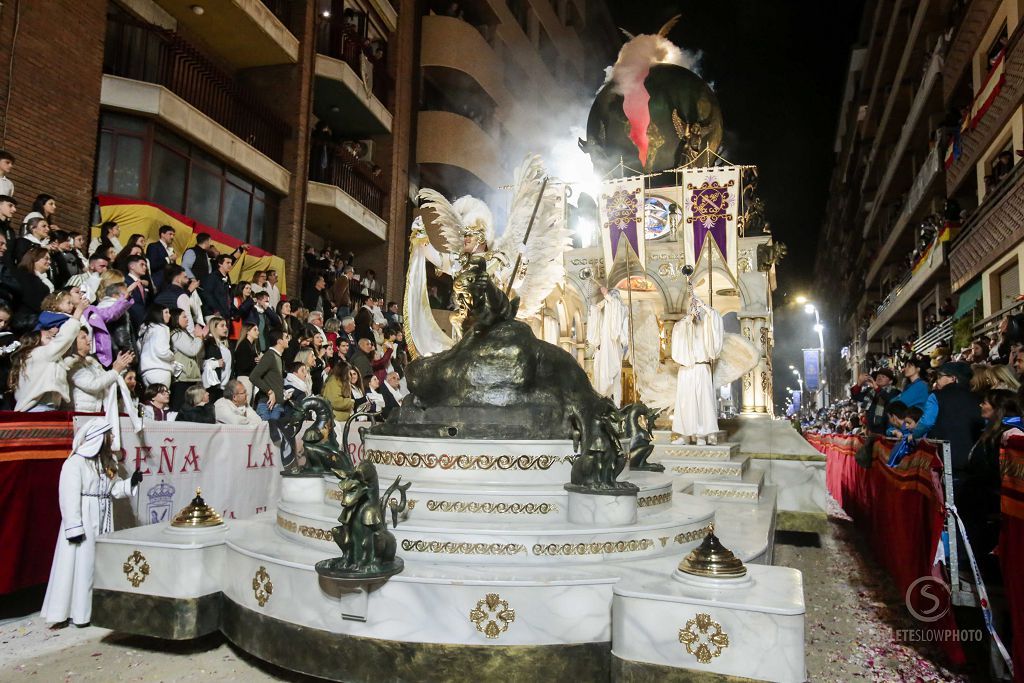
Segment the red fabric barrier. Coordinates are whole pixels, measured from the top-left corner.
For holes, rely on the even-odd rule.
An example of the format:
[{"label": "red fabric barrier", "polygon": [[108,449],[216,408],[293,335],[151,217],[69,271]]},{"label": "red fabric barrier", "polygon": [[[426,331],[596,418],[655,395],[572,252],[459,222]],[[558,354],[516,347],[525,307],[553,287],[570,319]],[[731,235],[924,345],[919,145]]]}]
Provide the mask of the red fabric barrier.
[{"label": "red fabric barrier", "polygon": [[[922,442],[894,468],[887,465],[894,441],[880,438],[873,448],[871,468],[862,468],[853,457],[865,441],[859,436],[806,434],[809,443],[826,456],[826,481],[829,492],[850,516],[871,548],[876,560],[892,578],[900,592],[907,595],[909,589],[919,578],[937,576],[934,560],[944,526],[944,501],[939,479],[943,463],[933,444]],[[960,644],[949,638],[936,638],[950,662],[958,666],[966,661]],[[920,628],[936,631],[957,629],[952,609],[934,622],[919,622]],[[921,613],[929,613],[928,597],[911,590],[910,604]]]},{"label": "red fabric barrier", "polygon": [[58,502],[58,483],[60,470],[70,451],[73,433],[70,413],[18,413],[2,412],[0,418],[0,539],[0,595],[47,582],[61,517]]},{"label": "red fabric barrier", "polygon": [[1001,508],[1002,516],[998,551],[1004,582],[1004,587],[1011,616],[1012,636],[1011,654],[1014,665],[1014,682],[1024,683],[1024,580],[1020,577],[1024,568],[1024,437],[1012,437],[1002,452],[1001,461],[1002,483]]}]

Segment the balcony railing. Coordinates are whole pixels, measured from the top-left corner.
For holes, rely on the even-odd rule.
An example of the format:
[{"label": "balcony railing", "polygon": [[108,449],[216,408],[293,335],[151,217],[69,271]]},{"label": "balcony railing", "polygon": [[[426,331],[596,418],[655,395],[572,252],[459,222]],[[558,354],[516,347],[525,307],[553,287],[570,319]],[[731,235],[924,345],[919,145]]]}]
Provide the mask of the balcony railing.
[{"label": "balcony railing", "polygon": [[137,22],[122,16],[108,16],[103,73],[163,86],[276,162],[282,163],[284,142],[289,134],[289,127],[270,112],[253,94],[242,87],[231,77],[221,71],[208,59],[175,33]]},{"label": "balcony railing", "polygon": [[345,62],[359,78],[365,82],[376,98],[390,110],[391,81],[387,69],[386,57],[376,58],[371,57],[372,51],[370,43],[357,32],[355,28],[345,23],[343,17],[333,17],[319,21],[317,33],[317,53]]},{"label": "balcony railing", "polygon": [[928,353],[943,342],[948,342],[952,337],[952,331],[953,321],[952,317],[947,317],[932,328],[924,333],[913,345],[912,350],[916,353]]},{"label": "balcony railing", "polygon": [[311,156],[309,180],[333,185],[341,189],[379,217],[384,217],[384,190],[374,182],[371,171],[365,169],[341,147],[336,145],[320,143],[314,145]]}]

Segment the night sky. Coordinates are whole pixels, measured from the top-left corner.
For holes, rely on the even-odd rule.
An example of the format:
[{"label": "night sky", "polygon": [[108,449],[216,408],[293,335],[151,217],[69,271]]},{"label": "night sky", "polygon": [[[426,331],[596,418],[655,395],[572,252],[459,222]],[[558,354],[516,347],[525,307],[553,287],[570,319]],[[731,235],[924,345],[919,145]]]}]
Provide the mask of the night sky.
[{"label": "night sky", "polygon": [[833,161],[833,147],[838,110],[851,47],[862,12],[862,2],[853,0],[720,0],[713,2],[650,0],[609,0],[609,6],[617,24],[631,33],[652,33],[676,13],[683,16],[668,37],[683,49],[703,52],[701,75],[713,84],[720,101],[726,126],[725,155],[733,163],[756,164],[760,171],[760,188],[775,236],[789,246],[789,256],[780,269],[780,292],[810,285],[810,277]]},{"label": "night sky", "polygon": [[[828,293],[812,291],[812,272],[834,158],[833,148],[839,107],[851,50],[863,9],[863,0],[720,0],[713,2],[650,0],[608,0],[615,23],[632,33],[652,33],[676,13],[683,16],[668,37],[682,49],[702,51],[701,75],[714,85],[724,115],[726,158],[733,163],[758,165],[761,191],[775,238],[787,244],[789,253],[778,269],[779,289],[775,292],[776,328],[776,401],[780,400],[792,376],[787,364],[798,364],[801,347],[817,347],[817,338],[811,329],[812,319],[791,302],[798,293],[821,299]],[[831,348],[830,331],[826,327],[826,346]]]}]

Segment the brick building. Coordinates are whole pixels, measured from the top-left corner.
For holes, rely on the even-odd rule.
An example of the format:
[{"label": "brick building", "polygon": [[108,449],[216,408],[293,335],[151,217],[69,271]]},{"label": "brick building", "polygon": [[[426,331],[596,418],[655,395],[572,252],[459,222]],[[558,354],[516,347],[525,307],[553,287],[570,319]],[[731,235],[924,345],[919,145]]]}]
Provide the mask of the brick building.
[{"label": "brick building", "polygon": [[[13,178],[22,216],[38,192],[57,197],[57,226],[78,232],[97,221],[96,198],[102,196],[153,203],[283,257],[290,274],[298,273],[306,246],[336,245],[356,252],[359,268],[375,268],[389,298],[400,295],[412,198],[421,184],[435,183],[450,194],[487,193],[511,178],[505,155],[529,146],[529,130],[502,129],[494,112],[514,107],[558,106],[559,93],[585,76],[584,44],[597,38],[607,47],[611,26],[603,3],[574,0],[473,0],[455,4],[408,0],[240,0],[232,2],[164,0],[54,0],[0,5],[0,145],[17,156]],[[442,105],[425,94],[440,89]]]}]

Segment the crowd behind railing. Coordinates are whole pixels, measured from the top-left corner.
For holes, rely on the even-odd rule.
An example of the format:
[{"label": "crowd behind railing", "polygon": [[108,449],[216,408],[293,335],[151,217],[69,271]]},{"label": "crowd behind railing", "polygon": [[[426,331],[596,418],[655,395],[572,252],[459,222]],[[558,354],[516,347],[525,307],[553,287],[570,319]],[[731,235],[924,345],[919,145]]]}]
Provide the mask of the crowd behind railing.
[{"label": "crowd behind railing", "polygon": [[0,152],[0,408],[29,412],[64,411],[144,414],[148,419],[237,424],[284,418],[306,396],[319,395],[329,401],[340,424],[363,403],[387,415],[405,396],[404,371],[407,355],[398,303],[384,301],[383,286],[372,269],[357,272],[354,254],[331,248],[307,251],[301,288],[287,296],[281,292],[276,270],[256,271],[248,282],[231,278],[235,263],[250,248],[245,244],[223,254],[208,233],[197,233],[194,245],[177,254],[174,227],[162,225],[155,240],[124,232],[116,222],[103,222],[96,234],[61,227],[57,198],[41,193],[28,208],[14,197],[14,154]]},{"label": "crowd behind railing", "polygon": [[986,580],[1000,581],[993,552],[998,541],[1000,520],[1000,453],[1011,437],[1024,436],[1024,314],[1011,314],[1001,319],[996,340],[981,336],[952,358],[942,348],[928,357],[905,350],[896,356],[876,359],[880,364],[861,376],[846,397],[801,419],[801,429],[822,434],[842,434],[896,438],[890,465],[897,466],[901,456],[913,450],[916,443],[925,438],[949,442],[953,497]]}]

